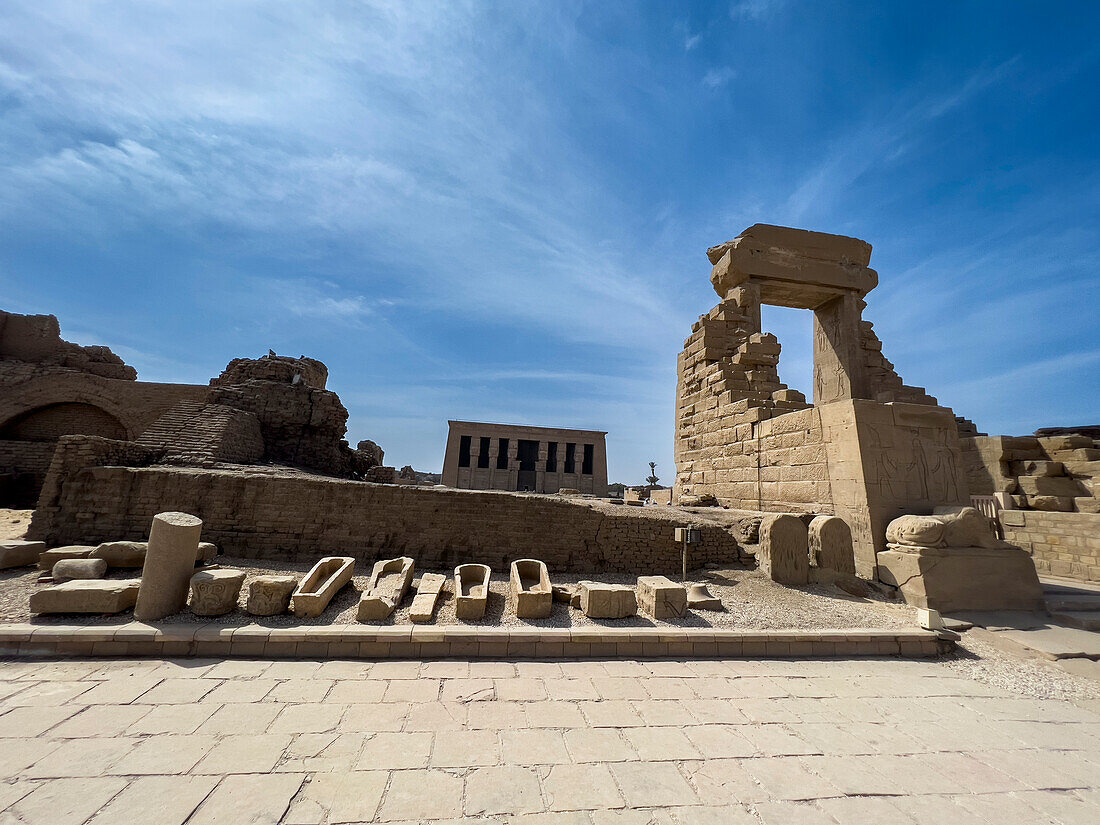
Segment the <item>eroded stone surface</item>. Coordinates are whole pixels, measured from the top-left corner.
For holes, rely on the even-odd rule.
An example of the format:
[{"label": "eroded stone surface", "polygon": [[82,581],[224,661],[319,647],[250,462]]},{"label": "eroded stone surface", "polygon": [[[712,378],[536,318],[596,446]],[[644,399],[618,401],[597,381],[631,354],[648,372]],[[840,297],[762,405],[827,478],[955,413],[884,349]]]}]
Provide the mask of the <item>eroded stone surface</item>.
[{"label": "eroded stone surface", "polygon": [[445,585],[446,578],[443,574],[431,573],[425,573],[421,577],[416,594],[411,605],[409,614],[411,622],[420,623],[431,622],[437,601]]},{"label": "eroded stone surface", "polygon": [[143,567],[148,546],[148,542],[124,541],[104,542],[95,547],[91,554],[92,557],[104,559],[110,567],[121,568],[138,568]]},{"label": "eroded stone surface", "polygon": [[672,581],[664,576],[642,576],[637,579],[637,605],[643,612],[656,619],[680,618],[686,614],[688,603],[687,590],[684,585]]},{"label": "eroded stone surface", "polygon": [[89,545],[68,545],[44,551],[38,557],[38,568],[45,571],[52,571],[54,564],[63,559],[73,559],[88,558],[95,548]]},{"label": "eroded stone surface", "polygon": [[202,520],[186,513],[168,512],[158,514],[153,518],[147,550],[142,570],[141,587],[135,607],[135,617],[143,621],[159,619],[181,611],[185,607],[190,581],[193,574],[202,527]]},{"label": "eroded stone surface", "polygon": [[760,567],[775,581],[782,584],[797,585],[807,584],[809,577],[808,535],[806,525],[797,516],[781,514],[763,517],[760,529],[760,549],[758,556]]},{"label": "eroded stone surface", "polygon": [[44,542],[36,541],[9,540],[0,542],[0,570],[37,564],[41,553],[45,552],[46,546]]},{"label": "eroded stone surface", "polygon": [[62,559],[55,563],[51,572],[53,579],[57,582],[80,579],[100,579],[105,576],[108,566],[106,560],[95,558],[83,558],[79,559]]},{"label": "eroded stone surface", "polygon": [[590,581],[580,581],[577,586],[576,596],[581,610],[590,618],[607,618],[611,619],[624,618],[636,615],[638,606],[634,589],[626,585],[608,584]]},{"label": "eroded stone surface", "polygon": [[375,562],[368,585],[359,602],[357,617],[360,622],[380,621],[390,616],[404,597],[411,585],[415,569],[413,558],[399,557]]},{"label": "eroded stone surface", "polygon": [[236,609],[241,588],[245,578],[244,571],[228,568],[215,568],[195,573],[190,580],[191,597],[190,610],[197,615],[212,616],[222,615]]},{"label": "eroded stone surface", "polygon": [[821,515],[811,520],[808,530],[809,557],[812,566],[847,574],[855,574],[855,561],[851,530],[843,519],[833,516]]},{"label": "eroded stone surface", "polygon": [[252,615],[261,616],[271,616],[286,613],[289,608],[292,594],[298,583],[298,579],[291,575],[265,575],[254,578],[249,584],[249,592],[246,604],[246,612]]},{"label": "eroded stone surface", "polygon": [[90,580],[73,580],[37,591],[30,596],[30,609],[32,613],[81,613],[104,614],[118,613],[133,607],[136,603],[141,582],[137,579],[121,580],[94,579]]}]

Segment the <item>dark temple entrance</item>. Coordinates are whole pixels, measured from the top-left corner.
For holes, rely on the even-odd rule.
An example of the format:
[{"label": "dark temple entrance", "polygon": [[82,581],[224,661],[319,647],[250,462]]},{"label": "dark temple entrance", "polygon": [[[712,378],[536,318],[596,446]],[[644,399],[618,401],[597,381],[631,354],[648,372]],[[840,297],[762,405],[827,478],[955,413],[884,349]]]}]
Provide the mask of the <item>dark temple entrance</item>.
[{"label": "dark temple entrance", "polygon": [[519,440],[517,447],[517,459],[519,463],[519,468],[517,478],[517,490],[521,491],[526,490],[535,491],[537,478],[536,467],[539,449],[539,442],[530,440]]}]

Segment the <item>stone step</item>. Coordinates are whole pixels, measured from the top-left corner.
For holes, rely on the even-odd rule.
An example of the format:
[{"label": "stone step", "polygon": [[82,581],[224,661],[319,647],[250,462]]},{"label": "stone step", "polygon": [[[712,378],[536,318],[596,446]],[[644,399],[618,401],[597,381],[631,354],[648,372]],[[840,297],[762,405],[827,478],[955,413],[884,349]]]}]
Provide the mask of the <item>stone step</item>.
[{"label": "stone step", "polygon": [[1100,610],[1094,609],[1079,611],[1065,611],[1051,612],[1052,620],[1061,625],[1091,631],[1100,631]]},{"label": "stone step", "polygon": [[1100,612],[1100,598],[1093,596],[1048,596],[1046,600],[1047,611],[1052,613],[1059,612]]}]

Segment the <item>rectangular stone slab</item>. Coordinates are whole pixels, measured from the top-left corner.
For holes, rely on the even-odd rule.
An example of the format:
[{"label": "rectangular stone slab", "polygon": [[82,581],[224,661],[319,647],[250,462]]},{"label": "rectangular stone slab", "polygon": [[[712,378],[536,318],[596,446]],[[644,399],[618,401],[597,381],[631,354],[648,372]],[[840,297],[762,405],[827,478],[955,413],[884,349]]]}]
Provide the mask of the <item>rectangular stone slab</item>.
[{"label": "rectangular stone slab", "polygon": [[30,596],[30,611],[35,614],[52,613],[75,613],[108,614],[117,613],[135,607],[140,584],[139,579],[115,580],[101,580],[73,580],[37,591]]},{"label": "rectangular stone slab", "polygon": [[687,613],[687,590],[682,584],[678,584],[663,576],[644,576],[637,579],[637,602],[643,612],[656,619],[681,618]]},{"label": "rectangular stone slab", "polygon": [[40,554],[46,551],[46,546],[44,542],[38,541],[11,540],[0,542],[0,570],[37,564]]},{"label": "rectangular stone slab", "polygon": [[421,576],[418,588],[410,609],[410,620],[416,623],[431,622],[438,598],[445,584],[446,578],[443,574],[431,573],[426,573]]},{"label": "rectangular stone slab", "polygon": [[47,550],[39,555],[38,565],[41,570],[52,571],[53,566],[58,560],[67,559],[88,558],[94,550],[95,546],[70,545]]}]

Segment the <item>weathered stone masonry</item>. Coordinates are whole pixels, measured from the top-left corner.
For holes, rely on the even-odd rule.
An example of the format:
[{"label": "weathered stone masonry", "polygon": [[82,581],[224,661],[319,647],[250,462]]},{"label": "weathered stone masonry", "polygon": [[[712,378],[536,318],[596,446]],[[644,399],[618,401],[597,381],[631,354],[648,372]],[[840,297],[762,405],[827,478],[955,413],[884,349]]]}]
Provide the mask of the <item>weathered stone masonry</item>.
[{"label": "weathered stone masonry", "polygon": [[[102,465],[142,462],[141,447],[100,439],[68,437],[59,446],[51,476],[28,534],[54,544],[145,539],[153,515],[169,509],[190,513],[204,520],[203,539],[216,542],[226,554],[260,559],[307,560],[326,555],[349,555],[368,562],[382,555],[411,555],[420,566],[447,568],[459,563],[478,562],[503,570],[514,559],[534,557],[545,561],[552,571],[677,572],[681,563],[681,549],[672,532],[692,516],[672,511],[641,510],[547,496],[410,487],[233,469],[106,466]],[[692,548],[692,564],[750,562],[729,527],[703,523],[703,545]]]}]

